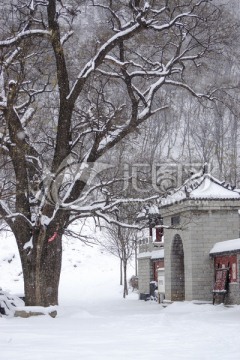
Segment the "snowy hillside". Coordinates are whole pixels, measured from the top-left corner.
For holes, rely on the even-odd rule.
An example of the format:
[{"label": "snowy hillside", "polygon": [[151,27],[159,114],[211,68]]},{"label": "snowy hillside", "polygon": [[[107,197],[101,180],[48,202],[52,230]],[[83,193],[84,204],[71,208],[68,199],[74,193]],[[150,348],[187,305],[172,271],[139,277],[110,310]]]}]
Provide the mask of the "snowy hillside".
[{"label": "snowy hillside", "polygon": [[[110,289],[115,282],[115,290],[117,289],[117,297],[120,290],[118,286],[119,280],[119,263],[117,258],[104,252],[100,245],[93,245],[94,238],[103,236],[101,232],[96,230],[94,225],[90,224],[85,226],[82,233],[91,238],[89,244],[86,244],[80,240],[68,237],[64,237],[63,248],[63,256],[62,271],[60,285],[60,303],[72,297],[72,293],[75,293],[75,296],[86,297],[96,296],[96,293],[99,292],[99,296],[103,295],[105,291],[109,291],[109,281],[111,284]],[[23,283],[23,279],[19,255],[14,238],[10,232],[0,234],[0,287],[5,291],[13,293],[24,294]],[[130,275],[134,274],[134,270],[131,265],[129,266]]]},{"label": "snowy hillside", "polygon": [[0,287],[5,291],[19,293],[23,294],[23,282],[22,271],[17,246],[13,236],[10,232],[3,232],[3,230],[0,234]]},{"label": "snowy hillside", "polygon": [[[139,301],[136,293],[131,293],[126,300],[122,299],[122,288],[118,285],[119,269],[118,259],[103,253],[98,247],[90,247],[72,238],[64,241],[63,266],[60,288],[60,305],[58,309],[58,316],[54,319],[48,316],[25,319],[19,318],[0,318],[0,360],[20,360],[91,360],[151,360],[159,358],[164,358],[168,360],[208,360],[227,359],[236,360],[240,359],[240,345],[239,341],[240,325],[240,306],[229,307],[206,305],[197,305],[189,302],[175,303],[165,308],[155,302],[149,302]],[[0,234],[0,285],[3,289],[16,293],[23,293],[23,286],[20,263],[15,244],[10,234]],[[92,236],[102,236],[95,232]],[[131,268],[129,276],[135,272]]]}]

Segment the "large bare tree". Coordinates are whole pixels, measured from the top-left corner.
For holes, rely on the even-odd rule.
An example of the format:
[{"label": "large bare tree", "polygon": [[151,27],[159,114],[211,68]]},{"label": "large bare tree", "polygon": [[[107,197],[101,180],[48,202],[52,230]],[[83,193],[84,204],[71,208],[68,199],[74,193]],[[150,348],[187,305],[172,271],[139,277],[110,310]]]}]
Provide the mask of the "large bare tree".
[{"label": "large bare tree", "polygon": [[169,107],[167,92],[171,89],[183,89],[199,99],[213,99],[216,88],[199,82],[195,89],[193,79],[202,76],[200,59],[208,54],[216,37],[215,25],[219,20],[219,13],[209,0],[194,0],[126,1],[98,0],[94,1],[36,0],[12,0],[1,3],[0,78],[1,171],[0,213],[15,235],[22,263],[25,288],[26,304],[48,306],[58,303],[58,289],[61,267],[62,246],[61,241],[63,233],[75,218],[97,216],[108,220],[108,214],[115,211],[119,204],[128,201],[109,192],[107,188],[120,178],[100,179],[96,174],[107,166],[96,166],[100,159],[126,136],[136,131],[139,126],[153,115]]}]

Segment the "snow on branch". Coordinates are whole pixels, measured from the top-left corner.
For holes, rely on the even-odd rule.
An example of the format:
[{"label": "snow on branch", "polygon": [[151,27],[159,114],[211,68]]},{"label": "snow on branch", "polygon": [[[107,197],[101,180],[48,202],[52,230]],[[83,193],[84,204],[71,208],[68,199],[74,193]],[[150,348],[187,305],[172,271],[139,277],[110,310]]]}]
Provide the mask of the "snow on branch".
[{"label": "snow on branch", "polygon": [[0,42],[0,48],[4,48],[19,44],[21,41],[27,38],[38,36],[41,37],[50,37],[52,33],[47,30],[23,30],[15,36],[11,38],[1,41]]},{"label": "snow on branch", "polygon": [[17,57],[21,50],[21,48],[20,47],[16,47],[18,48],[14,50],[3,62],[5,69],[6,69],[12,64],[13,60]]},{"label": "snow on branch", "polygon": [[188,11],[190,12],[182,13],[178,15],[167,23],[163,25],[156,25],[152,24],[148,26],[153,29],[158,31],[162,31],[170,28],[174,26],[172,25],[178,25],[179,27],[183,27],[183,23],[177,21],[185,17],[192,18],[197,18],[198,20],[199,16],[198,15],[192,14],[192,11]]},{"label": "snow on branch", "polygon": [[86,79],[102,62],[109,51],[113,49],[116,45],[119,42],[129,38],[135,34],[141,27],[141,24],[137,23],[136,23],[132,25],[128,24],[130,25],[124,30],[117,33],[110,38],[107,42],[102,45],[95,56],[87,63],[79,74],[67,98],[68,99],[72,99],[70,98],[76,99],[81,89],[81,83],[82,79]]},{"label": "snow on branch", "polygon": [[10,224],[14,224],[14,220],[16,217],[20,217],[24,219],[23,220],[27,222],[30,227],[32,227],[32,224],[30,220],[25,216],[21,213],[12,213],[8,206],[7,205],[4,201],[0,200],[0,215],[1,215],[0,219],[4,219],[10,226]]},{"label": "snow on branch", "polygon": [[206,94],[200,93],[198,93],[192,88],[188,85],[182,82],[167,79],[165,82],[167,84],[172,85],[176,87],[181,87],[185,89],[189,92],[195,97],[201,99],[206,99],[212,101],[218,100],[217,97],[213,96],[213,95],[216,91],[216,89],[215,89],[210,93]]},{"label": "snow on branch", "polygon": [[30,121],[35,113],[36,110],[33,108],[28,108],[24,113],[20,120],[21,120],[21,121],[23,127],[27,125]]},{"label": "snow on branch", "polygon": [[46,0],[31,0],[29,7],[31,11],[33,11],[39,6],[46,6],[48,5],[48,1]]},{"label": "snow on branch", "polygon": [[61,39],[61,45],[62,45],[66,42],[67,42],[70,37],[74,34],[74,31],[68,31]]},{"label": "snow on branch", "polygon": [[113,63],[122,67],[123,67],[131,63],[130,61],[122,62],[114,57],[109,55],[108,54],[105,58],[105,59],[111,61],[109,62],[113,62]]},{"label": "snow on branch", "polygon": [[83,213],[85,212],[95,214],[99,212],[103,214],[108,213],[112,211],[116,211],[117,207],[122,204],[135,203],[141,203],[157,199],[158,197],[159,196],[155,195],[148,198],[122,198],[111,201],[109,204],[106,204],[106,201],[102,201],[102,203],[92,204],[88,206],[84,206],[72,205],[72,210],[74,210],[78,212]]},{"label": "snow on branch", "polygon": [[[130,38],[143,29],[148,28],[153,29],[159,32],[162,32],[176,26],[180,28],[184,28],[184,24],[180,22],[183,18],[194,18],[198,19],[200,15],[194,14],[194,9],[204,2],[203,0],[192,6],[191,10],[178,14],[172,19],[162,22],[160,18],[158,21],[158,16],[168,9],[165,6],[158,11],[152,12],[153,16],[148,19],[148,15],[151,10],[151,6],[146,2],[143,8],[135,8],[136,13],[132,21],[128,22],[124,26],[120,26],[118,31],[107,41],[103,44],[92,59],[87,62],[87,63],[80,72],[67,98],[69,101],[75,101],[81,91],[84,84],[89,75],[97,69],[105,60],[109,61],[122,68],[130,64],[134,66],[138,64],[134,64],[130,61],[122,61],[108,54],[113,48],[121,42]],[[131,77],[148,75],[149,76],[168,76],[161,67],[156,72],[156,69],[146,71],[142,66],[140,72],[132,72]],[[93,3],[93,6],[99,6],[103,7],[111,12],[113,11],[110,5],[108,6],[104,6],[98,3]],[[101,69],[102,75],[104,71],[108,76],[117,77],[116,73],[110,71],[110,75],[106,70]],[[157,83],[155,86],[151,87],[148,102],[152,96],[151,92],[155,92],[158,88]]]},{"label": "snow on branch", "polygon": [[102,214],[101,212],[96,212],[96,215],[100,218],[101,218],[109,224],[111,224],[119,226],[122,228],[137,230],[141,230],[147,226],[145,225],[141,225],[123,223],[123,222],[117,220],[110,216],[106,214]]},{"label": "snow on branch", "polygon": [[[85,192],[84,192],[82,196],[72,203],[73,204],[66,203],[67,206],[72,205],[77,202],[78,203],[84,204],[84,202],[89,201],[88,195],[89,196],[95,191],[99,189],[106,188],[113,184],[127,180],[124,178],[115,178],[117,179],[110,180],[106,182],[102,182],[91,187]],[[101,203],[104,202],[106,203],[106,199],[104,199],[100,201]],[[132,177],[127,178],[130,180],[131,178]]]}]

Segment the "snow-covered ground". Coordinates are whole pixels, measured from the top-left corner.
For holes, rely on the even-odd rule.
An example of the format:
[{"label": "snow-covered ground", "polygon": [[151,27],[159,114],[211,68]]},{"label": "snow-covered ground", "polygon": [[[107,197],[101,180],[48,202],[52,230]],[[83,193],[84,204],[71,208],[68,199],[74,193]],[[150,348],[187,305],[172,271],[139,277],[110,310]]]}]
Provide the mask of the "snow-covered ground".
[{"label": "snow-covered ground", "polygon": [[[91,248],[78,241],[66,240],[64,244],[63,268],[60,287],[60,305],[58,309],[58,316],[54,319],[49,316],[43,316],[25,319],[0,317],[0,360],[7,360],[114,360],[147,360],[160,359],[175,360],[179,359],[204,360],[225,359],[240,360],[240,306],[229,307],[206,305],[197,305],[190,302],[175,303],[165,308],[154,302],[139,301],[136,293],[131,293],[127,299],[122,299],[122,288],[118,285],[119,271],[118,259],[102,253],[98,247]],[[23,293],[23,285],[19,260],[12,236],[0,233],[0,285],[3,290],[18,293]],[[133,274],[134,270],[130,269],[129,275]]]}]

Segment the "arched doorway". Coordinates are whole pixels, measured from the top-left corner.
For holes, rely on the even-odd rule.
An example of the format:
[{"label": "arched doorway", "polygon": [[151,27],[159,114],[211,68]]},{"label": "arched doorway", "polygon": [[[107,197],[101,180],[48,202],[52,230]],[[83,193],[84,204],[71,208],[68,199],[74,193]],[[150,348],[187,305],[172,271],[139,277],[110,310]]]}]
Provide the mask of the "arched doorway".
[{"label": "arched doorway", "polygon": [[183,245],[181,237],[177,234],[178,235],[175,235],[172,243],[171,256],[171,300],[174,301],[181,301],[185,300],[185,287],[184,266],[184,252]]}]

